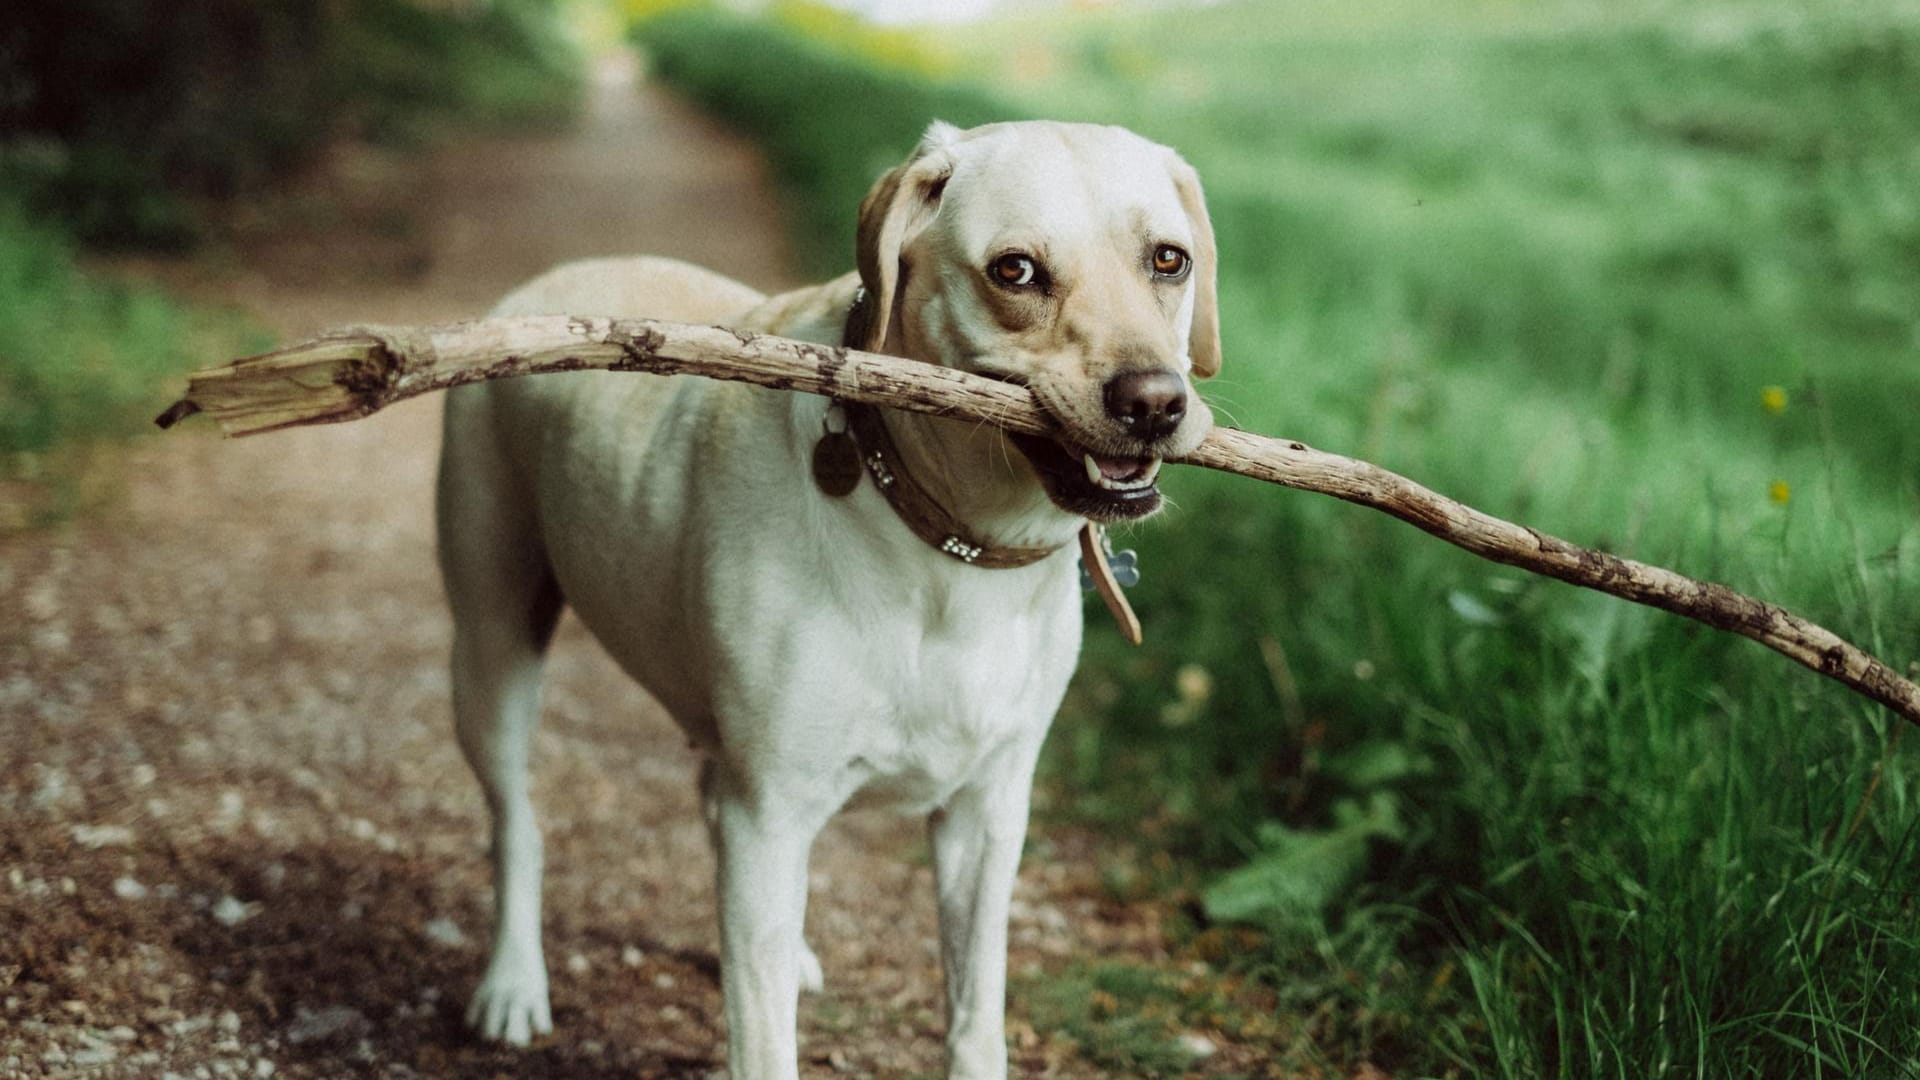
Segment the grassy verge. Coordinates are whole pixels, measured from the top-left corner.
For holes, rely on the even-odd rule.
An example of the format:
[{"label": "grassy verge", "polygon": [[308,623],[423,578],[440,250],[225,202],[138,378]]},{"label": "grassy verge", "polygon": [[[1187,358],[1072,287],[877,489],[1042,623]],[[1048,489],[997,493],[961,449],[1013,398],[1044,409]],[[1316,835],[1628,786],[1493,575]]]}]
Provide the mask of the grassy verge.
[{"label": "grassy verge", "polygon": [[32,526],[62,515],[87,493],[91,464],[84,447],[92,440],[140,429],[158,408],[158,385],[211,356],[234,355],[265,343],[233,317],[192,310],[151,289],[106,283],[84,274],[74,263],[71,238],[61,230],[31,217],[18,199],[0,192],[0,327],[0,491],[0,530]]},{"label": "grassy verge", "polygon": [[[1912,297],[1920,292],[1920,209],[1906,180],[1920,164],[1920,23],[1887,4],[1820,15],[1772,2],[1611,11],[1450,1],[1442,5],[1233,5],[1100,20],[1035,16],[941,39],[977,83],[939,84],[788,29],[693,12],[646,30],[663,72],[768,142],[826,269],[845,269],[853,208],[874,174],[903,155],[926,120],[1039,115],[1124,123],[1178,147],[1202,171],[1221,242],[1227,368],[1208,393],[1236,423],[1371,458],[1497,514],[1780,600],[1900,664],[1920,656],[1920,374]],[[1169,478],[1175,511],[1138,531],[1149,646],[1132,652],[1099,632],[1048,753],[1047,812],[1112,823],[1134,834],[1109,873],[1118,888],[1192,889],[1198,941],[1210,919],[1259,926],[1265,944],[1219,960],[1265,981],[1311,1037],[1274,1048],[1285,1065],[1376,1063],[1410,1075],[1909,1075],[1920,1058],[1914,764],[1879,712],[1745,642],[1471,559],[1367,511],[1210,475]],[[1136,872],[1127,860],[1159,848],[1180,853],[1172,872]]]}]

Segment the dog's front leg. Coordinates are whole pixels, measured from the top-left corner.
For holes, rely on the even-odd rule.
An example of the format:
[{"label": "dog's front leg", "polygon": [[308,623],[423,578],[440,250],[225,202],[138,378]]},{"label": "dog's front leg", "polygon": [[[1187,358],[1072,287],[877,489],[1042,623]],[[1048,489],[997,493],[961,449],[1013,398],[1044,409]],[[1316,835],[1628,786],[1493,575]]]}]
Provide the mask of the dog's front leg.
[{"label": "dog's front leg", "polygon": [[949,1080],[1005,1080],[1007,1068],[1004,1022],[1008,914],[1027,824],[1034,749],[1004,756],[1020,758],[962,788],[931,821],[947,999]]},{"label": "dog's front leg", "polygon": [[801,976],[800,951],[806,902],[808,856],[812,842],[833,809],[772,799],[764,792],[747,792],[716,768],[703,777],[708,817],[717,854],[723,996],[728,1025],[729,1069],[732,1080],[798,1080],[796,1015]]}]

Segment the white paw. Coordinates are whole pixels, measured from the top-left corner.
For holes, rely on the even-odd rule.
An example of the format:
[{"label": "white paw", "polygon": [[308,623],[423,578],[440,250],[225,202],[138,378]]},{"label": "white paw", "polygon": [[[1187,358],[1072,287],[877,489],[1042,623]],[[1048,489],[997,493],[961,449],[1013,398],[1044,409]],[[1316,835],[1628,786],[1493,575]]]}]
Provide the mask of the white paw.
[{"label": "white paw", "polygon": [[552,1029],[547,980],[543,965],[538,959],[529,963],[503,962],[503,958],[496,957],[476,990],[466,1013],[467,1024],[484,1039],[525,1047],[533,1037],[550,1034]]},{"label": "white paw", "polygon": [[799,946],[797,965],[800,991],[804,993],[820,993],[824,988],[824,975],[822,965],[810,947],[802,940]]}]

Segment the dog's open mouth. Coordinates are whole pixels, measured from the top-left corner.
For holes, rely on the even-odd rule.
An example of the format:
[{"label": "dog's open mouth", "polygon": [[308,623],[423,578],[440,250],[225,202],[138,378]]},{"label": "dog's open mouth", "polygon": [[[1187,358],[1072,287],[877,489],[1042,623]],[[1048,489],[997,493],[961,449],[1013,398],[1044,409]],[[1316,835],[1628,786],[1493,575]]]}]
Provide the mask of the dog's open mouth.
[{"label": "dog's open mouth", "polygon": [[1045,437],[1015,434],[1011,438],[1035,470],[1052,501],[1064,510],[1101,522],[1143,518],[1159,509],[1162,497],[1155,484],[1162,462],[1158,456],[1105,455],[1073,444]]}]

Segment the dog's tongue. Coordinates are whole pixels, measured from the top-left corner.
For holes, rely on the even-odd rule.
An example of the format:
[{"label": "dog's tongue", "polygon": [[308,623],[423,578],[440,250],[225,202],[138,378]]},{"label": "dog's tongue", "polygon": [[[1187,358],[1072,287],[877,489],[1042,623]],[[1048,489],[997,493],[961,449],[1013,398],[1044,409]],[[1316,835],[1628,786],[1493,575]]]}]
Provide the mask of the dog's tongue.
[{"label": "dog's tongue", "polygon": [[1148,460],[1131,457],[1116,457],[1094,454],[1092,458],[1102,474],[1106,479],[1114,481],[1126,481],[1136,478],[1144,471],[1148,464]]}]

